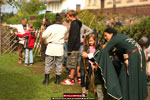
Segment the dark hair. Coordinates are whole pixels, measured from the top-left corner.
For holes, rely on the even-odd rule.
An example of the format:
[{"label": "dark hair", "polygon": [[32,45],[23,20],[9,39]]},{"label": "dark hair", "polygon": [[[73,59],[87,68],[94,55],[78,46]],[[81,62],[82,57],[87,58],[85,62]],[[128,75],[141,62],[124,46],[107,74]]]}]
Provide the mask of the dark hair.
[{"label": "dark hair", "polygon": [[111,34],[112,32],[113,35],[117,34],[117,31],[113,28],[109,27],[105,29],[104,32],[108,32],[106,33]]},{"label": "dark hair", "polygon": [[62,17],[61,15],[57,13],[56,16],[56,22],[61,22],[63,18]]}]

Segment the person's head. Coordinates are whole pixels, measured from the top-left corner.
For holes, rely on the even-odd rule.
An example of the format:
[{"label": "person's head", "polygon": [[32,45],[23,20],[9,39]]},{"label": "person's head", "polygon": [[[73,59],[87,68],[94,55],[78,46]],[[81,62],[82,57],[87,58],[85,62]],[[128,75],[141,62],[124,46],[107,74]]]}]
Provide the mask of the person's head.
[{"label": "person's head", "polygon": [[104,35],[105,39],[109,42],[114,35],[118,33],[117,32],[114,28],[109,27],[104,30]]},{"label": "person's head", "polygon": [[150,43],[148,42],[150,42],[148,38],[146,36],[142,36],[139,40],[138,42],[142,48],[147,48],[148,47]]},{"label": "person's head", "polygon": [[112,18],[110,18],[110,22],[113,23],[114,23],[114,19]]},{"label": "person's head", "polygon": [[129,24],[132,25],[134,24],[134,21],[132,20],[131,19]]},{"label": "person's head", "polygon": [[32,29],[33,27],[32,23],[29,23],[28,25],[28,29]]},{"label": "person's head", "polygon": [[87,40],[87,45],[90,46],[95,46],[96,48],[96,38],[94,34],[89,34]]},{"label": "person's head", "polygon": [[63,19],[61,15],[57,14],[56,15],[56,20],[55,18],[56,23],[62,23]]},{"label": "person's head", "polygon": [[27,19],[23,18],[25,19],[22,19],[22,24],[24,27],[27,23]]},{"label": "person's head", "polygon": [[42,23],[45,24],[47,24],[45,23],[49,20],[47,18],[43,18]]},{"label": "person's head", "polygon": [[115,22],[120,22],[119,17],[116,17],[115,20]]},{"label": "person's head", "polygon": [[69,22],[69,16],[68,11],[65,15],[66,21]]},{"label": "person's head", "polygon": [[68,13],[68,18],[71,22],[72,21],[76,19],[76,12],[74,10],[70,10]]}]

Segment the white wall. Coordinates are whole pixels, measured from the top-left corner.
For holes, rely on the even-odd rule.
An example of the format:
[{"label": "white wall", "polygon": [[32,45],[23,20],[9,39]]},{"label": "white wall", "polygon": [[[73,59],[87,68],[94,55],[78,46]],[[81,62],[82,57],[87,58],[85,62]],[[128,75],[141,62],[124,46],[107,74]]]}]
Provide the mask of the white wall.
[{"label": "white wall", "polygon": [[80,9],[84,9],[85,0],[64,0],[64,2],[62,4],[62,9],[76,10],[76,5],[78,4],[82,5],[80,7]]},{"label": "white wall", "polygon": [[47,5],[47,10],[50,10],[54,12],[52,13],[59,13],[63,10],[76,10],[76,5],[79,4],[80,6],[81,11],[83,8],[84,10],[85,0],[62,0],[62,2],[49,2]]}]

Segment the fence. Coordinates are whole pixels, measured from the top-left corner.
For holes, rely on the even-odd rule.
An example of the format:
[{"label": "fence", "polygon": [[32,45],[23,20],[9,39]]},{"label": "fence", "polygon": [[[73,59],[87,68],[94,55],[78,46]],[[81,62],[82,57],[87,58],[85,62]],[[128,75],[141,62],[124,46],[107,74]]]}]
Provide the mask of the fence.
[{"label": "fence", "polygon": [[[16,30],[12,29],[8,28],[10,27],[1,27],[1,39],[0,37],[1,44],[1,48],[0,49],[1,53],[6,53],[4,54],[9,53],[16,53],[17,52],[17,48],[18,40],[16,36],[14,35],[14,31]],[[41,33],[40,30],[36,30],[35,33],[36,31],[36,36],[35,45],[33,51],[33,55],[35,56],[39,56],[40,54],[40,46],[41,48],[40,43],[40,37]]]}]

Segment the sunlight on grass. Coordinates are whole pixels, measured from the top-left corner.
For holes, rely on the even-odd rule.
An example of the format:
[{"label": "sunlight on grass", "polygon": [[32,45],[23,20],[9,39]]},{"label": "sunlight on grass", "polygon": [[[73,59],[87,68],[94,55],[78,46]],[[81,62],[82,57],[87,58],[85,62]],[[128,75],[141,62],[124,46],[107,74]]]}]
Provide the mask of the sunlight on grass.
[{"label": "sunlight on grass", "polygon": [[[50,77],[51,83],[48,85],[43,85],[42,82],[44,78],[43,63],[44,62],[38,62],[36,63],[32,66],[26,67],[22,65],[24,64],[20,65],[18,63],[18,59],[17,55],[11,54],[3,54],[5,55],[0,55],[0,95],[0,100],[51,100],[51,97],[63,97],[63,94],[66,93],[81,93],[81,88],[79,83],[76,83],[76,84],[72,86],[56,85],[54,83],[55,78],[55,74],[51,74]],[[65,73],[64,75],[63,73],[62,76],[61,80],[64,80],[66,77]],[[93,93],[90,93],[89,95],[90,97],[94,97]]]}]

